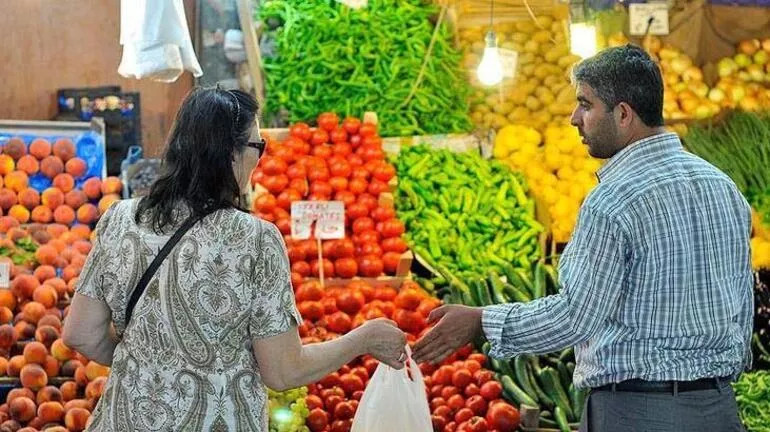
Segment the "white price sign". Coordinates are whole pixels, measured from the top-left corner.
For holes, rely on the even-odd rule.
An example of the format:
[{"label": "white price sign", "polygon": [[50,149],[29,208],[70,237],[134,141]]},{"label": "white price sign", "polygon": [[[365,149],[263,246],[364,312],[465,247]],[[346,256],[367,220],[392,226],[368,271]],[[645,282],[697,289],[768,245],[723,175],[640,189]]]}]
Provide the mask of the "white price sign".
[{"label": "white price sign", "polygon": [[337,0],[337,2],[341,3],[353,9],[358,9],[367,7],[368,3],[368,0]]},{"label": "white price sign", "polygon": [[504,77],[509,78],[515,78],[516,74],[517,67],[518,61],[518,52],[514,50],[502,49],[501,47],[498,51],[503,72]]},{"label": "white price sign", "polygon": [[646,35],[649,27],[649,34],[654,35],[669,35],[669,22],[668,3],[634,3],[629,5],[629,25],[630,34],[636,36]]},{"label": "white price sign", "polygon": [[[319,239],[339,239],[344,238],[345,232],[344,220],[345,216],[344,202],[340,201],[296,201],[291,203],[291,234],[294,239],[307,239],[313,236]],[[315,224],[315,230],[312,229]]]},{"label": "white price sign", "polygon": [[0,262],[0,288],[9,288],[10,284],[10,263],[6,262]]}]

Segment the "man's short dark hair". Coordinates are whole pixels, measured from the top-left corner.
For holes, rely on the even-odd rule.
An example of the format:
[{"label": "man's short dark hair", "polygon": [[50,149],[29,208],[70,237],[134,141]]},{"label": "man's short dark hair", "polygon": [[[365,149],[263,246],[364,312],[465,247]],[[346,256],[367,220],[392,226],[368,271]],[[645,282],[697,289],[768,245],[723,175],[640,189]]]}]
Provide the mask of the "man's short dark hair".
[{"label": "man's short dark hair", "polygon": [[589,85],[608,109],[612,109],[620,103],[625,102],[633,108],[646,126],[653,127],[663,125],[662,107],[663,103],[663,81],[659,67],[647,53],[639,47],[629,44],[624,46],[606,49],[576,65],[572,71],[573,81]]}]

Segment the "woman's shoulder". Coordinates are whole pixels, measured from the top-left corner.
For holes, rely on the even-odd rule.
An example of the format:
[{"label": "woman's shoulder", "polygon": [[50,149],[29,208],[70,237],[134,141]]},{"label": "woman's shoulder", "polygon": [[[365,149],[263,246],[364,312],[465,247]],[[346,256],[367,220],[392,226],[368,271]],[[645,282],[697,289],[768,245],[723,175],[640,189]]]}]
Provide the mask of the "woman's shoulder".
[{"label": "woman's shoulder", "polygon": [[233,208],[221,210],[221,221],[226,222],[225,225],[243,233],[244,231],[260,237],[267,233],[279,232],[277,228],[274,224],[247,212]]}]

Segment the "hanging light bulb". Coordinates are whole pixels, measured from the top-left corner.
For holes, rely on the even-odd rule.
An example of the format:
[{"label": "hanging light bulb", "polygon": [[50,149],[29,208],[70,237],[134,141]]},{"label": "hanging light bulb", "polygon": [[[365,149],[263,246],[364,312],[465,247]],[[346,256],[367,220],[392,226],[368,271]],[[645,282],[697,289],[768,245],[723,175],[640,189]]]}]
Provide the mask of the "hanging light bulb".
[{"label": "hanging light bulb", "polygon": [[502,63],[500,57],[498,49],[496,45],[496,36],[494,32],[490,30],[485,37],[485,46],[482,59],[477,69],[477,75],[479,80],[483,85],[490,86],[500,83],[503,77]]},{"label": "hanging light bulb", "polygon": [[592,56],[597,53],[596,28],[594,25],[583,22],[579,23],[570,23],[570,49],[572,53],[579,56],[584,59]]}]

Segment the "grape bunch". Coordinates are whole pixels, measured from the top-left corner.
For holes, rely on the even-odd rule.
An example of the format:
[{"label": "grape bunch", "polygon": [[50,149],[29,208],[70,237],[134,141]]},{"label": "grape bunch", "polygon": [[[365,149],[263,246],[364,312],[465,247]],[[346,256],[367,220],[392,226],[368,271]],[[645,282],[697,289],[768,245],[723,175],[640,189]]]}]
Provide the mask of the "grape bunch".
[{"label": "grape bunch", "polygon": [[278,392],[268,389],[269,403],[269,432],[309,432],[308,428],[305,424],[309,411],[305,401],[308,391],[306,387],[300,387],[282,392]]}]

